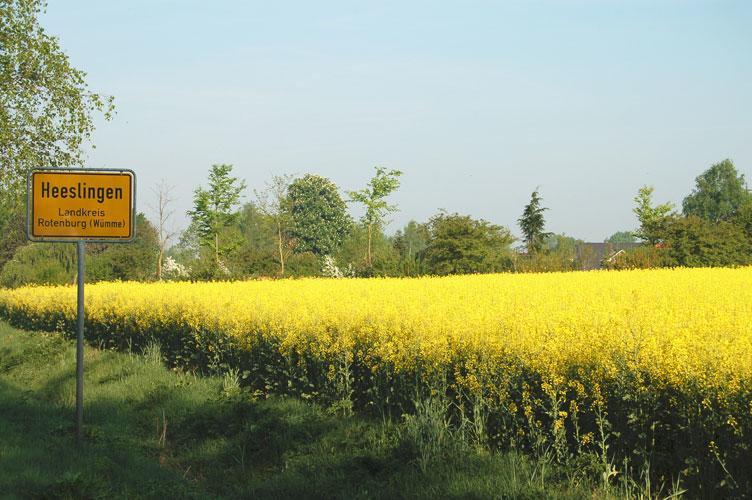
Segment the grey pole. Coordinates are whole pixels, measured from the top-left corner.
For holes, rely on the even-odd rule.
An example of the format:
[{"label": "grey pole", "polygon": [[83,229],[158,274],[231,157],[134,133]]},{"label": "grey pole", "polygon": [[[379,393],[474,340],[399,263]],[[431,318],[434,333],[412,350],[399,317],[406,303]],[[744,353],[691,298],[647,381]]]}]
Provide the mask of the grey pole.
[{"label": "grey pole", "polygon": [[76,443],[80,446],[83,441],[83,392],[84,334],[84,285],[85,263],[85,244],[80,239],[77,243],[77,263],[78,267],[77,284],[77,337],[76,360]]}]

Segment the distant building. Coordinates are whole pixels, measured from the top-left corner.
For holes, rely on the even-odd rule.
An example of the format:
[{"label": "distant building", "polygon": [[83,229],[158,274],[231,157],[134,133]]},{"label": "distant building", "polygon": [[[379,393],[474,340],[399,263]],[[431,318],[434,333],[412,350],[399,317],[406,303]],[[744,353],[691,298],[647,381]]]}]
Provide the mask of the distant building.
[{"label": "distant building", "polygon": [[638,243],[600,243],[585,242],[577,244],[576,249],[577,260],[582,270],[591,270],[604,268],[606,264],[616,259],[627,250],[638,247],[642,244]]}]

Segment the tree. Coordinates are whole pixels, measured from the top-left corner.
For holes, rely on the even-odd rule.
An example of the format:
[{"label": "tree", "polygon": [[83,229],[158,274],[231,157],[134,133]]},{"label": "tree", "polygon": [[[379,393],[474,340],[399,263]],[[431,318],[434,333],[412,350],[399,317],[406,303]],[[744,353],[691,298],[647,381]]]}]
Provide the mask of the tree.
[{"label": "tree", "polygon": [[389,238],[380,230],[374,230],[370,236],[372,240],[372,265],[369,266],[363,257],[363,250],[367,247],[369,235],[367,227],[363,225],[353,225],[337,251],[332,255],[342,270],[349,269],[357,276],[369,277],[374,276],[391,276],[399,274],[400,257]]},{"label": "tree", "polygon": [[610,243],[614,244],[619,243],[636,243],[637,239],[632,231],[619,231],[614,233],[603,241],[606,243]]},{"label": "tree", "polygon": [[351,201],[363,204],[366,209],[361,221],[367,229],[367,242],[366,265],[372,268],[372,242],[374,229],[381,229],[386,215],[397,210],[397,206],[388,204],[384,199],[399,187],[399,178],[403,172],[396,170],[387,170],[381,167],[376,167],[376,174],[368,183],[367,187],[359,191],[352,191],[348,193]]},{"label": "tree", "polygon": [[340,196],[336,185],[328,179],[317,175],[308,174],[293,181],[288,188],[289,205],[292,222],[291,234],[295,238],[296,252],[301,253],[309,251],[318,256],[330,255],[337,250],[342,243],[352,224],[352,220],[347,211],[346,205]]},{"label": "tree", "polygon": [[11,255],[16,245],[24,243],[23,226],[16,223],[24,214],[25,175],[34,167],[68,167],[83,164],[82,144],[89,140],[94,129],[94,113],[101,112],[108,121],[114,112],[113,98],[91,92],[85,81],[86,73],[73,67],[59,45],[58,39],[46,33],[37,20],[46,5],[43,0],[5,0],[0,3],[0,231],[14,244],[13,248],[3,248],[5,256]]},{"label": "tree", "polygon": [[265,190],[261,192],[254,190],[257,201],[257,206],[260,211],[274,221],[276,233],[277,256],[280,268],[279,275],[285,276],[285,261],[292,252],[293,242],[290,236],[290,228],[292,219],[288,197],[288,191],[293,177],[289,175],[274,175],[271,182],[267,182]]},{"label": "tree", "polygon": [[549,233],[544,239],[544,247],[548,252],[555,253],[559,253],[568,257],[573,257],[575,256],[577,244],[581,242],[575,238],[564,234]]},{"label": "tree", "polygon": [[731,220],[731,222],[740,227],[745,233],[747,237],[752,241],[752,198],[740,206]]},{"label": "tree", "polygon": [[577,268],[578,260],[578,247],[582,242],[573,237],[562,234],[549,233],[544,239],[541,250],[544,251],[539,251],[515,258],[515,271],[520,272],[543,272],[570,271]]},{"label": "tree", "polygon": [[683,200],[683,215],[694,215],[712,222],[716,222],[729,218],[735,214],[739,207],[752,198],[745,185],[744,176],[738,173],[732,161],[727,159],[719,163],[715,164],[696,178],[696,186],[692,193]]},{"label": "tree", "polygon": [[393,246],[399,254],[400,260],[400,272],[404,275],[410,276],[423,273],[422,261],[423,251],[426,247],[430,238],[429,228],[426,224],[422,224],[412,220],[402,230],[398,230],[392,239]]},{"label": "tree", "polygon": [[441,212],[430,219],[428,223],[429,231],[429,242],[422,253],[428,273],[439,275],[496,272],[511,269],[511,245],[515,239],[507,229],[484,220],[475,220],[468,216]]},{"label": "tree", "polygon": [[[135,221],[136,228],[134,241],[127,244],[108,244],[88,243],[87,248],[86,276],[88,281],[115,280],[146,280],[153,277],[158,245],[156,229],[148,221],[143,214],[139,212]],[[29,284],[70,284],[75,282],[77,268],[75,245],[64,243],[29,243],[17,248],[13,258],[4,265],[0,274],[0,286],[14,287]]]},{"label": "tree", "polygon": [[539,195],[537,188],[532,194],[530,202],[525,207],[522,216],[517,220],[524,235],[524,241],[529,254],[536,253],[542,249],[544,239],[551,234],[544,232],[545,223],[543,212],[549,209],[539,206],[542,200]]},{"label": "tree", "polygon": [[135,222],[136,227],[134,241],[127,244],[114,244],[90,245],[86,271],[88,279],[94,281],[109,280],[128,280],[143,281],[153,279],[155,271],[159,245],[157,229],[147,219],[143,213],[138,213]]},{"label": "tree", "polygon": [[[278,259],[277,234],[277,224],[273,218],[262,211],[256,203],[245,203],[240,211],[240,215],[236,224],[243,242],[233,254],[233,266],[242,276],[267,276],[280,275],[280,263]],[[287,261],[285,257],[285,272],[287,272]],[[283,248],[286,254],[287,248]]]},{"label": "tree", "polygon": [[171,206],[175,199],[170,195],[175,186],[168,185],[163,178],[158,185],[152,189],[157,199],[156,205],[151,207],[157,218],[157,224],[156,229],[158,237],[158,253],[156,273],[156,280],[162,280],[162,269],[165,252],[170,241],[177,234],[170,224],[170,220],[174,213],[174,211]]},{"label": "tree", "polygon": [[27,243],[16,248],[12,257],[4,264],[0,273],[0,286],[7,287],[15,287],[30,284],[41,284],[60,285],[74,283],[77,269],[76,264],[76,253],[74,245],[62,243]]},{"label": "tree", "polygon": [[190,267],[192,263],[200,257],[201,249],[201,239],[198,232],[196,222],[192,220],[188,225],[180,234],[176,243],[169,249],[168,254],[175,259],[183,266]]},{"label": "tree", "polygon": [[675,266],[698,267],[712,267],[742,265],[752,264],[752,242],[745,233],[743,226],[726,221],[713,222],[693,215],[673,219],[667,226],[665,232],[665,242],[668,255],[671,259],[669,265]]},{"label": "tree", "polygon": [[194,221],[202,244],[212,248],[216,267],[220,266],[220,256],[224,251],[220,244],[220,234],[222,229],[231,225],[236,221],[238,214],[236,208],[239,202],[240,195],[246,186],[245,182],[230,176],[233,166],[228,164],[214,164],[211,168],[208,188],[198,187],[194,192],[194,209],[187,213]]},{"label": "tree", "polygon": [[0,267],[12,258],[16,250],[27,243],[26,230],[26,213],[23,209],[23,205],[18,196],[0,192],[0,232],[3,236],[0,239]]},{"label": "tree", "polygon": [[642,186],[638,191],[637,195],[634,199],[636,205],[633,211],[637,217],[640,224],[639,229],[633,234],[638,238],[643,240],[652,245],[661,241],[666,227],[673,215],[674,205],[669,202],[658,205],[653,207],[652,195],[654,190],[653,186]]}]

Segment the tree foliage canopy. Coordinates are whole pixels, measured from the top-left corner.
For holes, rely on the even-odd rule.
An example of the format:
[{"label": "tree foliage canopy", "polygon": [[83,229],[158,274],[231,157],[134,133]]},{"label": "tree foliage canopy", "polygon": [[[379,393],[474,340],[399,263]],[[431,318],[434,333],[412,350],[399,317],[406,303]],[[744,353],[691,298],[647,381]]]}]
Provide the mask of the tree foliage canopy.
[{"label": "tree foliage canopy", "polygon": [[213,164],[210,170],[208,188],[198,187],[194,192],[194,208],[187,214],[192,218],[203,245],[213,247],[216,263],[219,264],[219,257],[223,252],[219,239],[222,229],[231,225],[236,221],[239,215],[237,210],[241,193],[246,187],[245,182],[235,177],[230,176],[233,166],[228,164]]},{"label": "tree foliage canopy", "polygon": [[527,249],[529,253],[535,253],[542,249],[544,241],[550,234],[544,231],[545,225],[545,220],[543,214],[548,209],[541,206],[541,199],[537,189],[532,193],[530,202],[525,207],[522,216],[518,219],[518,223],[522,231]]},{"label": "tree foliage canopy", "polygon": [[752,198],[745,185],[744,176],[738,173],[732,161],[727,159],[719,163],[715,164],[696,178],[696,185],[692,193],[683,200],[683,213],[688,216],[693,215],[709,221],[714,222],[730,218],[746,202]]},{"label": "tree foliage canopy", "polygon": [[85,81],[86,73],[73,67],[55,37],[48,35],[37,21],[46,4],[39,0],[5,0],[0,3],[0,162],[3,174],[0,180],[0,190],[17,188],[32,167],[67,167],[82,164],[81,144],[89,139],[94,129],[92,113],[101,112],[109,119],[114,109],[112,97],[90,92]]},{"label": "tree foliage canopy", "polygon": [[477,220],[465,215],[442,213],[431,218],[428,224],[429,232],[429,240],[423,252],[427,273],[439,275],[498,272],[511,268],[510,245],[514,242],[514,238],[507,228],[495,225],[481,219]]},{"label": "tree foliage canopy", "polygon": [[404,228],[397,231],[393,239],[393,243],[395,248],[403,258],[413,258],[421,253],[427,246],[430,235],[428,225],[411,220],[406,224]]},{"label": "tree foliage canopy", "polygon": [[386,202],[385,198],[399,188],[399,178],[403,172],[396,170],[387,170],[381,167],[376,167],[376,173],[373,178],[369,181],[367,187],[358,191],[352,191],[348,193],[351,200],[362,204],[366,209],[362,219],[363,224],[367,226],[372,225],[378,226],[382,224],[385,216],[389,213],[396,211],[397,207]]},{"label": "tree foliage canopy", "polygon": [[672,216],[674,208],[673,204],[669,202],[653,206],[652,196],[654,188],[650,186],[642,186],[638,191],[637,195],[634,199],[636,205],[633,211],[637,217],[640,224],[639,230],[635,231],[634,235],[650,244],[654,244],[659,242],[667,224]]},{"label": "tree foliage canopy", "polygon": [[693,215],[685,217],[676,218],[667,226],[664,238],[669,259],[668,264],[672,266],[699,267],[711,267],[745,265],[752,264],[752,239],[748,238],[742,226],[726,221],[712,222]]},{"label": "tree foliage canopy", "polygon": [[293,181],[288,188],[288,197],[292,221],[292,227],[291,231],[296,241],[295,245],[296,252],[311,252],[319,256],[332,254],[340,247],[352,224],[352,220],[335,184],[328,179],[317,175],[309,174]]},{"label": "tree foliage canopy", "polygon": [[386,215],[397,210],[396,205],[390,205],[384,199],[399,187],[399,176],[403,173],[398,170],[387,170],[381,167],[376,167],[376,174],[369,182],[367,187],[359,191],[352,191],[348,193],[351,201],[361,203],[366,209],[361,221],[367,229],[367,244],[366,263],[368,267],[372,267],[372,243],[374,230],[379,230],[383,226]]},{"label": "tree foliage canopy", "polygon": [[636,243],[637,239],[633,231],[617,231],[603,241],[606,243]]},{"label": "tree foliage canopy", "polygon": [[24,243],[23,225],[18,223],[23,217],[25,181],[30,169],[42,167],[69,167],[83,164],[82,145],[89,140],[94,129],[93,115],[101,111],[106,119],[110,119],[114,110],[113,98],[89,91],[84,72],[72,66],[56,38],[48,34],[39,24],[38,17],[45,7],[43,0],[0,0],[0,232],[6,236],[0,248],[0,264],[12,256],[16,247]]}]

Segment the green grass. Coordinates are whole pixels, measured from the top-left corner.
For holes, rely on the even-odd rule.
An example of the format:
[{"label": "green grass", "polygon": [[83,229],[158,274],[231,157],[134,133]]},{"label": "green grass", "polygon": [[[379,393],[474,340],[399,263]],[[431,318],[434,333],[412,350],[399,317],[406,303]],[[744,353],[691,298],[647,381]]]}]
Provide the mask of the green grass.
[{"label": "green grass", "polygon": [[451,438],[441,442],[426,459],[422,439],[432,439],[427,427],[416,428],[416,419],[393,423],[335,415],[333,411],[290,398],[257,399],[239,388],[232,376],[204,377],[170,371],[161,364],[158,348],[142,354],[119,353],[87,347],[85,361],[85,444],[79,449],[74,445],[75,367],[75,344],[59,335],[23,332],[0,323],[0,497],[7,498],[366,498],[590,498],[604,494],[580,475],[543,471],[538,463],[518,454],[493,454]]}]

